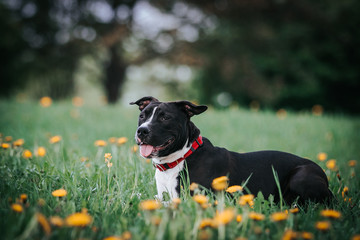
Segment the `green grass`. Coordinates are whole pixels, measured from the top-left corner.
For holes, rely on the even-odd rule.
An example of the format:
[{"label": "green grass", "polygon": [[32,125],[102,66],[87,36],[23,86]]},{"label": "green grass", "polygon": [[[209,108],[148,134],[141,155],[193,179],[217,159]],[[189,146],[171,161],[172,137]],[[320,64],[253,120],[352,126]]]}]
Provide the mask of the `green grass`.
[{"label": "green grass", "polygon": [[[200,221],[205,218],[213,218],[219,205],[203,209],[184,191],[181,203],[176,210],[169,206],[150,212],[139,210],[139,202],[148,199],[153,199],[156,194],[153,166],[131,151],[134,141],[138,112],[137,107],[107,106],[99,107],[85,106],[78,108],[72,106],[70,102],[53,103],[50,108],[43,108],[36,102],[18,103],[14,101],[0,101],[0,131],[4,136],[12,136],[14,140],[23,138],[26,143],[19,149],[0,149],[0,230],[2,239],[102,239],[109,236],[120,236],[129,230],[133,239],[214,239],[244,237],[251,239],[280,239],[286,230],[291,229],[298,232],[311,232],[315,239],[349,239],[356,234],[360,234],[360,198],[359,163],[354,167],[348,167],[348,160],[360,160],[360,118],[332,115],[316,117],[306,113],[288,113],[285,119],[281,120],[272,112],[255,112],[239,109],[233,109],[218,111],[211,109],[193,119],[203,135],[209,138],[216,145],[240,152],[268,149],[282,150],[312,159],[320,164],[325,170],[330,180],[330,187],[338,201],[326,206],[311,203],[296,215],[290,214],[288,219],[281,223],[272,222],[269,217],[271,213],[280,211],[281,206],[259,196],[255,200],[254,208],[240,207],[235,199],[221,193],[209,199],[211,204],[216,199],[243,215],[243,221],[239,223],[233,220],[225,226],[217,228],[198,229]],[[36,214],[41,213],[48,219],[53,216],[64,218],[73,213],[80,212],[85,207],[94,220],[89,226],[78,228],[66,226],[60,227],[51,226],[51,232],[48,236],[37,221]],[[319,212],[326,207],[340,211],[342,215],[341,219],[330,220],[332,225],[328,232],[320,232],[315,227],[315,223],[324,219]],[[94,146],[94,142],[99,139],[106,139],[113,137],[126,137],[130,140],[119,148],[109,144],[102,149]],[[320,151],[328,154],[328,159],[336,159],[338,171],[332,171],[326,168],[325,162],[320,162],[315,158]],[[24,148],[34,152],[39,145],[47,149],[46,156],[26,159],[21,155]],[[28,200],[23,205],[24,211],[18,214],[11,209],[11,204],[18,201],[20,194],[28,194]],[[247,218],[248,211],[262,212],[265,216],[265,220],[256,222]],[[68,194],[62,198],[52,197],[51,192],[60,188],[66,189]],[[340,194],[345,185],[349,188],[348,198],[352,198],[352,203],[344,202]],[[109,169],[104,161],[105,152],[113,153],[113,166]],[[60,135],[63,140],[58,144],[49,144],[49,136]],[[154,223],[154,215],[161,220],[158,225]],[[80,157],[87,157],[88,161],[82,162]],[[43,199],[45,204],[39,204],[39,199]]]}]

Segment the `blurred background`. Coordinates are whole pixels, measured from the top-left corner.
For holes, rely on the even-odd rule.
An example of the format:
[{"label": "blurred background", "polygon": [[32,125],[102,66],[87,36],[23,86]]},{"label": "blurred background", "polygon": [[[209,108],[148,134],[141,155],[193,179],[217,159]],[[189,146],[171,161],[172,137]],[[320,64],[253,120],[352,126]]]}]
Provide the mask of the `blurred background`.
[{"label": "blurred background", "polygon": [[126,104],[145,95],[153,95],[162,100],[188,99],[221,108],[233,105],[260,107],[271,109],[287,108],[293,110],[311,109],[316,104],[327,111],[354,114],[360,114],[360,13],[360,1],[354,0],[337,1],[333,0],[194,0],[190,1],[164,0],[147,1],[113,0],[0,0],[0,80],[0,98],[37,99],[43,96],[49,96],[56,100],[79,96],[87,103],[106,102],[110,104],[121,102]]}]

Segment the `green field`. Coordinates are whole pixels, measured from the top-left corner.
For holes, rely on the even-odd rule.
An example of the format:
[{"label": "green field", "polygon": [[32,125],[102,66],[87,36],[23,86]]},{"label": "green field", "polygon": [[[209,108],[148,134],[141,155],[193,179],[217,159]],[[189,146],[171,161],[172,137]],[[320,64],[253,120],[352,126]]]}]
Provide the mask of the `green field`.
[{"label": "green field", "polygon": [[[330,180],[330,188],[338,200],[326,206],[309,203],[306,209],[301,208],[298,214],[288,213],[285,220],[277,222],[271,218],[271,213],[288,211],[292,206],[282,206],[259,196],[255,198],[253,207],[238,205],[239,192],[235,197],[220,192],[208,198],[209,204],[203,209],[188,193],[188,186],[184,187],[180,205],[175,207],[171,204],[152,211],[142,210],[139,205],[144,200],[153,199],[156,194],[154,175],[154,169],[150,163],[133,152],[134,138],[137,122],[138,111],[137,107],[111,106],[90,106],[74,107],[70,101],[56,102],[47,108],[41,107],[38,102],[19,102],[1,100],[0,105],[0,129],[2,144],[8,141],[10,148],[0,148],[0,230],[2,239],[103,239],[112,235],[126,239],[240,239],[296,239],[351,239],[360,233],[360,177],[360,119],[355,117],[331,115],[314,116],[310,113],[294,113],[288,112],[285,118],[279,118],[275,113],[268,111],[255,112],[237,108],[222,110],[211,109],[192,119],[200,129],[203,136],[209,138],[216,145],[240,152],[270,149],[286,151],[314,160],[324,169]],[[92,219],[79,228],[63,221],[57,226],[52,217],[57,216],[64,220],[70,215],[78,211]],[[203,219],[214,219],[217,215],[228,219],[221,224],[199,229]],[[329,218],[321,216],[321,211],[326,208],[336,210],[341,213],[341,217]],[[125,137],[129,140],[120,146],[108,142],[109,137]],[[51,192],[58,189],[66,189],[67,195],[63,197],[54,197]],[[263,214],[266,218],[258,221],[252,220],[250,215],[252,211]],[[108,167],[104,157],[105,153],[112,153],[112,167]],[[320,221],[330,222],[328,229],[322,230],[316,224]],[[36,156],[36,150],[41,146],[47,150],[45,156]],[[100,139],[108,141],[105,147],[98,147],[93,144]],[[327,167],[328,159],[336,159],[336,165],[332,170]],[[49,138],[56,135],[61,136],[61,141],[57,143],[50,143]],[[327,153],[327,159],[321,162],[316,158],[320,152]],[[13,142],[18,139],[24,139],[24,145],[17,147],[13,147]],[[33,153],[30,159],[23,155],[25,148]],[[223,208],[229,209],[230,215],[221,215]],[[349,166],[349,160],[357,160],[356,166]],[[26,194],[27,199],[20,200],[21,194]],[[345,186],[349,191],[341,196]],[[241,221],[236,220],[237,215],[242,217]],[[197,192],[204,193],[201,187]],[[302,235],[305,231],[310,235]]]}]

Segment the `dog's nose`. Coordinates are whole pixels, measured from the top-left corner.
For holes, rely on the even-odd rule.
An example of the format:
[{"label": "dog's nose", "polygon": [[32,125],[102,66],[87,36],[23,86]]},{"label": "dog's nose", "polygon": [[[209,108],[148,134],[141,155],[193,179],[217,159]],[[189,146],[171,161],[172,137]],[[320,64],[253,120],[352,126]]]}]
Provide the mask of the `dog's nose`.
[{"label": "dog's nose", "polygon": [[149,129],[146,127],[139,127],[137,131],[137,135],[140,137],[143,137],[149,134]]}]

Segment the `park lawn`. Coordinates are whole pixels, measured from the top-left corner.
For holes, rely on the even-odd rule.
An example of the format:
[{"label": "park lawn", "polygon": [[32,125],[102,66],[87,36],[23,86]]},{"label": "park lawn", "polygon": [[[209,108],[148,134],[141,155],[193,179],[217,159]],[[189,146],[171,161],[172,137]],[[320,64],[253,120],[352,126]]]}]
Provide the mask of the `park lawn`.
[{"label": "park lawn", "polygon": [[[181,202],[161,206],[149,201],[150,206],[157,209],[149,210],[140,203],[153,198],[156,193],[154,169],[149,161],[139,157],[135,147],[134,134],[136,129],[138,112],[137,107],[115,106],[73,106],[70,101],[55,102],[49,107],[43,107],[37,102],[18,102],[4,99],[0,103],[0,129],[2,143],[10,143],[0,148],[0,230],[2,239],[102,239],[111,236],[128,239],[233,239],[240,237],[251,239],[308,239],[350,239],[360,232],[360,180],[360,118],[334,115],[313,116],[310,112],[294,113],[290,112],[278,114],[270,111],[251,111],[235,107],[225,110],[210,109],[201,115],[193,118],[201,133],[216,145],[225,147],[232,151],[244,152],[268,149],[287,151],[313,160],[323,168],[329,178],[330,186],[337,200],[327,206],[310,203],[296,214],[290,211],[292,206],[276,204],[260,195],[254,199],[252,206],[241,206],[238,200],[243,193],[237,192],[233,198],[221,191],[207,197],[206,204],[199,205],[189,194],[188,185],[184,185]],[[321,215],[325,208],[335,210],[335,216],[329,218]],[[286,213],[285,220],[274,219],[272,213]],[[67,194],[61,197],[51,194],[58,189],[64,189]],[[263,213],[264,219],[254,220],[251,212]],[[24,139],[24,143],[17,147],[13,146],[16,139]],[[107,146],[95,146],[97,140],[104,140]],[[110,161],[105,161],[104,153],[112,153]],[[121,142],[112,143],[111,137],[122,138]],[[207,191],[199,187],[196,194],[203,194]],[[62,137],[58,143],[56,139],[49,140],[54,136]],[[47,153],[38,152],[39,147],[43,147]]]}]

